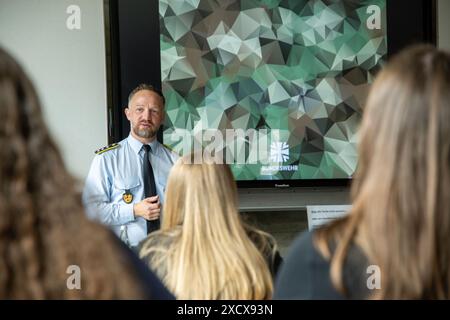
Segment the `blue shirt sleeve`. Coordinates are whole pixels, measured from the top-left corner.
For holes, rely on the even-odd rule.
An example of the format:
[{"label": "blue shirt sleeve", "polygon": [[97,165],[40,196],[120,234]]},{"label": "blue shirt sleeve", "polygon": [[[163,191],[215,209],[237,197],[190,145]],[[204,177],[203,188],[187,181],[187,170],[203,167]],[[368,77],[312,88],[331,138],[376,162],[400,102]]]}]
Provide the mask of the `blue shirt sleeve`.
[{"label": "blue shirt sleeve", "polygon": [[133,204],[126,204],[114,203],[111,197],[112,191],[111,193],[112,183],[110,177],[112,176],[106,164],[106,157],[100,155],[96,155],[92,163],[90,170],[88,174],[83,192],[83,203],[90,218],[97,220],[106,225],[117,226],[125,224],[135,220],[133,209]]}]

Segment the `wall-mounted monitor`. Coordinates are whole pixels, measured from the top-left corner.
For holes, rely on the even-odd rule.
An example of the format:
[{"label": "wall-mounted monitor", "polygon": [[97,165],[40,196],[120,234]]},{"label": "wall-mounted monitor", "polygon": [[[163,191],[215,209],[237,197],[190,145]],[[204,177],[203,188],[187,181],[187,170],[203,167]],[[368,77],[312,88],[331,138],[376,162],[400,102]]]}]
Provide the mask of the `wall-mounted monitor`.
[{"label": "wall-mounted monitor", "polygon": [[433,27],[434,1],[419,0],[404,2],[385,0],[130,0],[115,0],[111,2],[114,109],[114,141],[127,136],[129,128],[122,110],[129,92],[140,82],[152,83],[161,87],[166,99],[166,119],[159,136],[160,140],[181,154],[201,149],[230,165],[240,187],[271,187],[345,185],[351,180],[357,165],[357,132],[368,91],[377,73],[391,55],[412,42],[433,42],[436,36]]}]

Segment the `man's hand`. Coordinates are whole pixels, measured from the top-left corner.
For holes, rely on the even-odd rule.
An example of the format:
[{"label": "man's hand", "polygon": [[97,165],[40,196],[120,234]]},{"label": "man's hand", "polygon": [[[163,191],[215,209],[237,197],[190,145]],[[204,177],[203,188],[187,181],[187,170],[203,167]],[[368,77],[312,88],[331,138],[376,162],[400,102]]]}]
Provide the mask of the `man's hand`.
[{"label": "man's hand", "polygon": [[151,197],[149,197],[135,204],[133,208],[135,218],[139,216],[144,218],[144,219],[152,221],[152,220],[156,220],[160,217],[161,206],[158,195]]}]

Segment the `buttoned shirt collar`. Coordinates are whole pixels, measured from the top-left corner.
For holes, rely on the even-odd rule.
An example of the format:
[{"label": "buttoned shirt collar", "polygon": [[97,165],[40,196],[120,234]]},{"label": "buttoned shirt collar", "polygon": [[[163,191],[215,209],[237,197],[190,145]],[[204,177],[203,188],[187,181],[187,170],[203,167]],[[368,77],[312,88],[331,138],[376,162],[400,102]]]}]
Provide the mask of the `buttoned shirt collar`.
[{"label": "buttoned shirt collar", "polygon": [[[130,133],[127,139],[129,144],[135,153],[137,154],[141,151],[143,144],[143,143],[138,140]],[[151,148],[152,149],[152,153],[155,153],[157,149],[156,149],[158,144],[156,139],[150,143],[148,144]]]}]

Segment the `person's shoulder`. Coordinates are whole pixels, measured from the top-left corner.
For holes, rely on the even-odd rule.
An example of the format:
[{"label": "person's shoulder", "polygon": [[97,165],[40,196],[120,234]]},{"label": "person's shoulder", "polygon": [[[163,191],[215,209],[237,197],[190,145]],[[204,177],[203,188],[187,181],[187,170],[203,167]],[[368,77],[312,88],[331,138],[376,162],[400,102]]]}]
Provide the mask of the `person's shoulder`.
[{"label": "person's shoulder", "polygon": [[307,268],[308,266],[316,264],[317,260],[320,255],[316,249],[313,242],[314,233],[309,231],[305,231],[299,234],[291,245],[286,255],[285,262],[287,262],[296,269],[301,267],[302,268]]},{"label": "person's shoulder", "polygon": [[299,249],[303,250],[307,249],[310,250],[314,250],[314,246],[313,242],[314,232],[309,231],[305,231],[301,233],[300,233],[294,241],[291,249],[296,251]]},{"label": "person's shoulder", "polygon": [[274,295],[274,299],[342,299],[343,297],[333,286],[329,277],[330,271],[330,263],[317,249],[314,243],[315,232],[306,231],[300,234],[295,240],[290,248],[277,277]]},{"label": "person's shoulder", "polygon": [[180,230],[175,229],[167,231],[158,230],[152,233],[145,239],[139,244],[138,248],[139,258],[149,267],[150,267],[160,279],[166,278],[168,265],[167,264],[167,256],[173,252],[175,243],[175,238],[180,235]]},{"label": "person's shoulder", "polygon": [[170,146],[166,144],[162,143],[160,143],[161,147],[166,151],[168,152],[178,154],[174,151],[173,147]]},{"label": "person's shoulder", "polygon": [[175,237],[175,231],[165,231],[159,230],[150,234],[144,239],[141,242],[138,247],[140,253],[144,255],[150,252],[156,251],[160,253],[167,251],[170,246],[173,242]]},{"label": "person's shoulder", "polygon": [[113,143],[106,146],[100,148],[94,151],[95,155],[98,156],[110,156],[116,154],[123,148],[125,143],[126,143],[126,139],[123,140],[117,143]]},{"label": "person's shoulder", "polygon": [[311,268],[311,257],[312,234],[309,232],[302,232],[294,241],[290,247],[286,257],[277,275],[275,284],[274,297],[275,300],[282,299],[311,299],[313,294],[314,289],[312,284],[314,281],[314,268]]},{"label": "person's shoulder", "polygon": [[94,151],[95,154],[97,155],[101,155],[113,150],[120,148],[120,145],[118,143],[114,143],[107,146],[102,147]]},{"label": "person's shoulder", "polygon": [[166,144],[160,143],[162,149],[164,153],[165,153],[171,157],[172,159],[177,160],[180,156],[172,147]]}]

